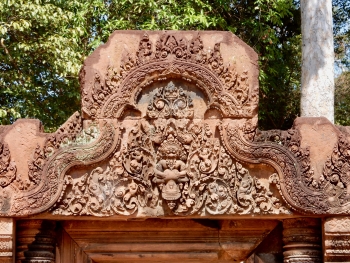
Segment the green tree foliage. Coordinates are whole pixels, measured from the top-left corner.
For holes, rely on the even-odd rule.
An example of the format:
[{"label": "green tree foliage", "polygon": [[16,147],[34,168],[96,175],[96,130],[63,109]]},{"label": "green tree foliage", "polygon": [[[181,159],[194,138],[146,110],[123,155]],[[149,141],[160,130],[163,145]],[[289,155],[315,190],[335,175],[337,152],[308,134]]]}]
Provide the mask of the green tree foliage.
[{"label": "green tree foliage", "polygon": [[336,58],[336,62],[337,66],[344,70],[349,69],[350,63],[350,6],[350,2],[342,0],[333,0],[333,5],[334,35],[334,41]]},{"label": "green tree foliage", "polygon": [[350,53],[350,2],[341,0],[333,0],[333,9],[334,31],[335,60],[336,69],[336,73],[340,75],[335,79],[335,123],[342,125],[350,125]]},{"label": "green tree foliage", "polygon": [[84,29],[76,21],[74,8],[64,3],[66,1],[49,1],[45,2],[37,1],[1,1],[0,6],[0,38],[2,50],[0,52],[0,116],[2,124],[7,124],[20,117],[40,118],[48,128],[53,128],[64,122],[67,117],[79,107],[77,74],[82,62],[81,38],[84,34]]},{"label": "green tree foliage", "polygon": [[337,124],[346,126],[350,124],[350,72],[348,71],[344,71],[340,76],[336,78],[335,83],[335,123]]},{"label": "green tree foliage", "polygon": [[0,124],[12,123],[18,117],[39,118],[48,130],[53,130],[66,120],[73,112],[79,109],[79,93],[78,72],[84,59],[99,45],[106,42],[110,34],[116,29],[141,29],[154,30],[158,29],[193,30],[228,30],[234,33],[256,50],[260,57],[260,127],[265,128],[288,128],[299,112],[300,46],[300,16],[297,4],[290,0],[107,0],[1,0],[0,5]]}]

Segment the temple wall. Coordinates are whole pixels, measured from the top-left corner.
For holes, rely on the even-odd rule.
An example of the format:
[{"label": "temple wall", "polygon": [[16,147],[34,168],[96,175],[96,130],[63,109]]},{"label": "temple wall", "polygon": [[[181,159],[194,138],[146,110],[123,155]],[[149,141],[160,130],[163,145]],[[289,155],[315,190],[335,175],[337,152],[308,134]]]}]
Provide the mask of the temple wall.
[{"label": "temple wall", "polygon": [[[3,245],[0,249],[0,262],[100,262],[239,262],[347,262],[349,256],[346,240],[349,233],[346,224],[350,206],[350,148],[348,128],[335,126],[325,118],[297,118],[292,129],[261,131],[257,128],[259,86],[257,53],[230,32],[164,31],[116,31],[105,44],[98,48],[86,59],[80,73],[82,111],[74,114],[53,134],[44,133],[39,121],[22,119],[0,129],[0,209]],[[338,229],[335,225],[340,220],[343,227]]]}]

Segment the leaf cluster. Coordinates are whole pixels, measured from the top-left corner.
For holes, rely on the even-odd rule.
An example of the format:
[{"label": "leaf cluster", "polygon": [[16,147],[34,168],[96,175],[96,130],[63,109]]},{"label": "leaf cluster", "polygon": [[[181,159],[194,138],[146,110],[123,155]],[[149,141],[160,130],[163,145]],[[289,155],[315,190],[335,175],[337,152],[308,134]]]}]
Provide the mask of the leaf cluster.
[{"label": "leaf cluster", "polygon": [[336,56],[335,58],[336,66],[340,67],[340,70],[349,70],[350,64],[350,2],[341,0],[333,0],[333,18],[334,24],[333,22],[334,40],[335,52]]},{"label": "leaf cluster", "polygon": [[335,66],[337,77],[335,80],[335,123],[341,125],[350,125],[350,53],[350,2],[341,0],[333,0],[333,26],[334,36],[335,58]]},{"label": "leaf cluster", "polygon": [[350,89],[350,72],[348,71],[344,71],[335,81],[335,120],[336,124],[346,126],[350,124]]},{"label": "leaf cluster", "polygon": [[107,0],[73,0],[69,1],[57,0],[3,0],[0,4],[0,124],[10,124],[18,117],[37,118],[42,120],[47,130],[53,130],[66,120],[73,112],[79,109],[79,93],[78,72],[84,59],[99,45],[106,42],[112,32],[119,29],[152,30],[174,29],[179,30],[228,30],[236,34],[259,54],[260,76],[260,126],[265,129],[276,128],[288,128],[299,112],[300,48],[300,14],[298,5],[291,0]]}]

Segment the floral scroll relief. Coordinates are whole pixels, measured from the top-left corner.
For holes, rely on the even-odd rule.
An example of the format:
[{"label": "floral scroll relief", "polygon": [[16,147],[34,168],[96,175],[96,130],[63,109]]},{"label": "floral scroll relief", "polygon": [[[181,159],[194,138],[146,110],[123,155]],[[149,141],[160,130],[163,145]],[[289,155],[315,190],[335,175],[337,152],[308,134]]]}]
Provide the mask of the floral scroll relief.
[{"label": "floral scroll relief", "polygon": [[80,80],[83,87],[82,97],[83,111],[85,115],[92,119],[105,118],[118,118],[126,105],[134,106],[133,101],[135,91],[160,78],[172,78],[185,79],[200,85],[208,93],[211,103],[220,109],[225,117],[246,117],[250,118],[255,115],[258,103],[258,89],[256,85],[252,85],[252,74],[249,70],[239,71],[233,63],[225,63],[221,52],[221,43],[217,43],[212,46],[205,46],[200,34],[193,34],[191,39],[164,31],[155,42],[146,33],[140,38],[136,52],[123,51],[119,67],[110,63],[106,73],[94,72],[94,78],[89,83],[85,83],[87,73],[83,67],[80,73]]},{"label": "floral scroll relief", "polygon": [[259,179],[251,175],[248,169],[229,155],[222,144],[220,139],[215,136],[215,128],[204,121],[193,120],[193,105],[189,96],[179,87],[170,82],[166,87],[159,89],[150,102],[146,114],[146,118],[137,122],[127,135],[128,141],[118,149],[107,165],[98,167],[78,178],[69,175],[65,177],[65,184],[66,188],[62,200],[58,204],[53,213],[67,215],[92,215],[99,216],[122,215],[151,216],[176,215],[195,215],[200,216],[234,214],[286,214],[290,213],[274,195],[270,187],[278,182],[278,177],[275,173],[268,179]]}]

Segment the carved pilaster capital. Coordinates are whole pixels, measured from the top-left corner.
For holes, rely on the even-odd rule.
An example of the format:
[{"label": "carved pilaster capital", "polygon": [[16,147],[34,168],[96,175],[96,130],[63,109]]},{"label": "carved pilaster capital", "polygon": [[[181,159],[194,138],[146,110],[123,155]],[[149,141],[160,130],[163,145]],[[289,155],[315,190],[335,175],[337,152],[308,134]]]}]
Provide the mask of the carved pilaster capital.
[{"label": "carved pilaster capital", "polygon": [[307,263],[311,263],[322,262],[321,242],[322,238],[321,229],[321,223],[320,219],[312,218],[298,218],[296,219],[287,219],[283,221],[283,233],[284,253],[283,251],[284,259],[284,263],[294,263],[298,262]]},{"label": "carved pilaster capital", "polygon": [[56,222],[52,221],[40,220],[26,220],[24,221],[20,221],[17,226],[17,244],[16,263],[54,263],[55,235],[55,228]]}]

